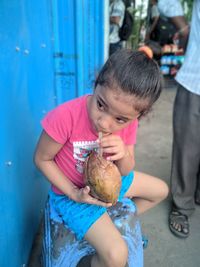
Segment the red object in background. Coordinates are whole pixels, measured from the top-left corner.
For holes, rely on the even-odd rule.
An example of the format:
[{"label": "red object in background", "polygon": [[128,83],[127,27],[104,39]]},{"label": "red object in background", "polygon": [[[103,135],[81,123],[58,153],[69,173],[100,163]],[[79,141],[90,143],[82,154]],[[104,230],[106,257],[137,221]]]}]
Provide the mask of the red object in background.
[{"label": "red object in background", "polygon": [[171,67],[170,71],[170,75],[175,76],[178,70],[178,68],[176,67]]}]

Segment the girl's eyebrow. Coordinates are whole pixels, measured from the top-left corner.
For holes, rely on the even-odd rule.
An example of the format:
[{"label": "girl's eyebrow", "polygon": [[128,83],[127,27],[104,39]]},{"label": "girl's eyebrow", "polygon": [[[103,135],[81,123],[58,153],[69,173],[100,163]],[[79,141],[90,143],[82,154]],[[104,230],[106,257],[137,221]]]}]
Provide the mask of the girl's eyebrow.
[{"label": "girl's eyebrow", "polygon": [[99,99],[106,108],[108,108],[108,106],[105,101],[100,97],[102,96],[98,96]]},{"label": "girl's eyebrow", "polygon": [[[98,100],[100,100],[102,104],[103,104],[105,108],[109,108],[108,104],[103,100],[101,96],[98,95],[97,99],[98,97]],[[132,118],[126,117],[122,115],[118,114],[120,115],[115,117],[119,117],[117,118],[127,121],[132,120]]]}]

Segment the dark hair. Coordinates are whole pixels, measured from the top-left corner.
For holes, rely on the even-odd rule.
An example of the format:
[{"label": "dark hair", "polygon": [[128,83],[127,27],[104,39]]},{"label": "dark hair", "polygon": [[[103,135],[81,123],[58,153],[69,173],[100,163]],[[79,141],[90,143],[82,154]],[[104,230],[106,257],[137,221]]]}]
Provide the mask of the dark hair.
[{"label": "dark hair", "polygon": [[134,51],[126,49],[120,49],[111,55],[101,70],[97,78],[95,83],[95,87],[98,85],[114,89],[114,88],[119,89],[128,94],[133,95],[139,100],[144,99],[148,100],[148,107],[140,111],[146,113],[147,109],[149,110],[155,101],[159,98],[162,88],[162,80],[160,70],[158,64],[152,59],[147,56],[144,52],[138,51]]}]

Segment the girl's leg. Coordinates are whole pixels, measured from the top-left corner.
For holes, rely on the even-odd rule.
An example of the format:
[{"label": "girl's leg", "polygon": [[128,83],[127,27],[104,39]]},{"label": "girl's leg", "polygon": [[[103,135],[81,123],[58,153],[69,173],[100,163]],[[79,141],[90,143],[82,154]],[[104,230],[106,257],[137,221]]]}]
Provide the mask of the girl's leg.
[{"label": "girl's leg", "polygon": [[169,192],[167,184],[163,181],[155,177],[142,173],[138,172],[134,172],[134,179],[128,191],[126,192],[125,196],[130,198],[134,198],[134,203],[135,201],[138,210],[138,214],[140,214],[149,209],[155,206],[160,202],[166,198]]},{"label": "girl's leg", "polygon": [[89,229],[84,238],[95,248],[97,252],[92,258],[91,263],[91,267],[124,267],[126,264],[128,256],[128,250],[127,246],[120,233],[115,226],[107,213],[104,213]]}]

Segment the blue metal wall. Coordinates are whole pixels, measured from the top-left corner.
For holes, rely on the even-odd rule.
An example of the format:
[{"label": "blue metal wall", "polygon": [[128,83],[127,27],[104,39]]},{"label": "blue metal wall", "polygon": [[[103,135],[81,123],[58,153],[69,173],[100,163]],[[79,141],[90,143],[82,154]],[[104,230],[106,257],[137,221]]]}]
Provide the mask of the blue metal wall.
[{"label": "blue metal wall", "polygon": [[104,37],[105,33],[104,18],[105,6],[107,1],[97,0],[92,1],[90,0],[80,0],[72,1],[60,0],[58,1],[53,1],[53,14],[55,38],[55,51],[54,55],[55,61],[55,69],[56,87],[58,99],[58,104],[64,101],[87,93],[91,93],[96,75],[103,63],[104,57]]},{"label": "blue metal wall", "polygon": [[59,103],[91,91],[96,74],[103,62],[104,54],[104,0],[98,0],[61,0],[57,1],[37,0],[0,0],[0,118],[0,179],[1,183],[0,190],[0,267],[20,267],[27,263],[33,240],[42,212],[47,194],[48,184],[34,166],[32,159],[36,142],[41,130],[39,122],[46,112]]},{"label": "blue metal wall", "polygon": [[54,83],[52,53],[51,10],[51,6],[47,5],[47,1],[39,1],[0,0],[0,7],[0,86],[0,123],[1,127],[0,136],[0,176],[1,180],[0,193],[0,267],[7,267],[23,266],[27,261],[28,257],[41,215],[40,211],[44,204],[47,190],[47,183],[36,170],[32,162],[34,148],[40,129],[39,121],[44,114],[45,111],[55,106],[54,93]]}]

